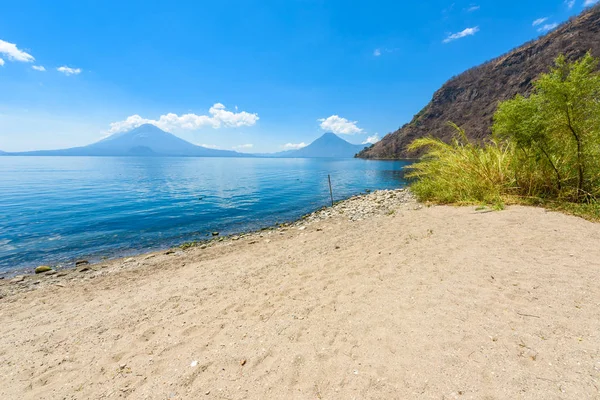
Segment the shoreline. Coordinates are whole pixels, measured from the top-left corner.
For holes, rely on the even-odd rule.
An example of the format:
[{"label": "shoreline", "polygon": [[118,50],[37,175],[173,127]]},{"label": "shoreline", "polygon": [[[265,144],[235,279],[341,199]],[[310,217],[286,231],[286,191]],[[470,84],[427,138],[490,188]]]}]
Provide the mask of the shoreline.
[{"label": "shoreline", "polygon": [[[153,253],[179,248],[183,246],[188,247],[195,244],[200,245],[228,239],[232,237],[239,237],[285,226],[289,226],[298,222],[311,215],[331,207],[329,206],[324,206],[306,214],[302,215],[296,219],[263,226],[259,224],[260,228],[237,232],[229,233],[210,237],[208,233],[206,234],[207,238],[193,241],[187,241],[183,240],[169,246],[159,244],[143,249],[128,249],[115,252],[108,256],[102,255],[71,258],[67,261],[57,262],[49,262],[41,261],[33,265],[13,268],[5,270],[0,270],[0,282],[3,280],[9,280],[15,277],[24,275],[25,276],[35,275],[35,269],[40,266],[48,266],[57,272],[75,269],[76,265],[79,261],[84,261],[91,265],[102,264],[111,261],[141,256]],[[409,190],[407,185],[396,189],[368,190],[364,191],[350,197],[335,201],[334,205],[353,199],[359,198],[376,192],[383,191]]]},{"label": "shoreline", "polygon": [[[21,269],[16,269],[0,274],[0,289],[3,283],[18,284],[17,288],[37,288],[46,280],[43,278],[59,278],[70,279],[77,272],[95,272],[106,269],[116,263],[128,264],[142,259],[146,260],[160,254],[169,255],[196,248],[205,249],[221,243],[231,244],[245,238],[262,238],[266,232],[284,232],[288,229],[303,226],[309,223],[327,219],[333,216],[340,216],[340,210],[346,209],[348,205],[374,201],[378,202],[380,197],[386,200],[396,199],[405,204],[418,204],[407,186],[395,189],[369,191],[357,194],[345,199],[334,202],[334,206],[324,206],[310,213],[303,215],[297,219],[289,222],[284,222],[254,230],[221,236],[217,235],[205,240],[186,242],[173,246],[138,252],[130,255],[119,255],[102,259],[93,258],[76,260],[71,261],[68,266],[61,265],[39,264],[41,266],[49,266],[51,271],[40,273],[35,273],[36,267],[25,267]],[[368,212],[359,212],[350,218],[366,218],[386,208],[395,205],[390,203],[378,203],[376,207],[370,207]],[[4,294],[0,290],[0,299]]]}]

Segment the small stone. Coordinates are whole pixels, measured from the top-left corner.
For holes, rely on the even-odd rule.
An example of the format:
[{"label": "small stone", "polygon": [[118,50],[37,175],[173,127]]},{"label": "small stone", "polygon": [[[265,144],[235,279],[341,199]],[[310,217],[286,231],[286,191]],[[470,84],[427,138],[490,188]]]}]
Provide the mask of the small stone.
[{"label": "small stone", "polygon": [[174,250],[170,249],[168,250],[163,254],[167,255],[174,254],[175,252]]},{"label": "small stone", "polygon": [[131,257],[132,258],[128,258],[123,261],[126,263],[130,263],[135,261],[135,258]]},{"label": "small stone", "polygon": [[210,394],[210,390],[207,390],[205,393],[205,395],[209,395]]},{"label": "small stone", "polygon": [[55,270],[51,270],[49,271],[44,274],[45,276],[49,276],[56,275],[57,273],[57,271]]},{"label": "small stone", "polygon": [[212,236],[218,236],[219,234],[219,232],[212,232]]},{"label": "small stone", "polygon": [[246,359],[242,359],[240,362],[240,365],[243,366],[245,365],[247,361]]},{"label": "small stone", "polygon": [[35,273],[38,274],[48,272],[52,270],[53,269],[49,266],[41,265],[43,266],[37,266],[39,267],[35,268]]},{"label": "small stone", "polygon": [[207,245],[202,245],[201,244],[200,249],[206,249],[207,247]]},{"label": "small stone", "polygon": [[78,260],[75,262],[75,266],[77,267],[85,265],[89,265],[89,261],[87,260]]},{"label": "small stone", "polygon": [[198,364],[199,363],[195,360],[191,362],[190,367],[192,367],[192,368],[197,366]]},{"label": "small stone", "polygon": [[9,282],[14,283],[19,283],[24,281],[25,277],[24,275],[18,275],[20,276],[16,276]]},{"label": "small stone", "polygon": [[78,269],[78,273],[79,272],[83,273],[84,272],[90,271],[90,268],[87,266],[82,267],[84,268]]}]

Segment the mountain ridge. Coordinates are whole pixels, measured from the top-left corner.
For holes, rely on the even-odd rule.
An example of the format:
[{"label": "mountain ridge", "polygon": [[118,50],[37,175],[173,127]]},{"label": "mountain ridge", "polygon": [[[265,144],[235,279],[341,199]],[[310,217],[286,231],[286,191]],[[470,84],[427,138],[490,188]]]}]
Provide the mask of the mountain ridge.
[{"label": "mountain ridge", "polygon": [[276,153],[264,154],[241,153],[227,150],[212,149],[195,145],[182,139],[151,124],[145,124],[128,131],[114,134],[90,145],[56,150],[41,150],[21,152],[6,152],[0,151],[0,156],[132,156],[155,157],[170,156],[193,157],[254,157],[277,158],[352,158],[366,146],[352,144],[332,133],[326,133],[321,136],[304,148]]},{"label": "mountain ridge", "polygon": [[327,132],[306,146],[300,149],[287,151],[283,157],[290,158],[352,158],[366,146],[360,145],[356,145],[348,142],[331,132]]},{"label": "mountain ridge", "polygon": [[203,157],[252,157],[252,155],[233,151],[212,149],[195,145],[182,139],[151,124],[144,124],[126,132],[117,133],[92,144],[86,146],[55,150],[42,150],[22,152],[0,153],[5,156],[127,156],[137,156],[156,157],[160,156]]},{"label": "mountain ridge", "polygon": [[494,59],[468,70],[446,82],[440,89],[435,92],[430,102],[406,124],[397,130],[385,136],[382,140],[359,153],[357,157],[371,159],[392,159],[414,157],[420,153],[409,154],[405,148],[415,139],[426,136],[432,136],[448,142],[453,136],[455,131],[447,125],[450,120],[465,130],[470,140],[481,141],[491,136],[491,128],[493,115],[499,102],[512,98],[517,94],[527,95],[531,92],[533,80],[542,73],[548,71],[557,56],[564,53],[568,60],[578,59],[590,50],[594,57],[600,57],[600,5],[596,5],[564,23],[546,35],[522,45]]}]

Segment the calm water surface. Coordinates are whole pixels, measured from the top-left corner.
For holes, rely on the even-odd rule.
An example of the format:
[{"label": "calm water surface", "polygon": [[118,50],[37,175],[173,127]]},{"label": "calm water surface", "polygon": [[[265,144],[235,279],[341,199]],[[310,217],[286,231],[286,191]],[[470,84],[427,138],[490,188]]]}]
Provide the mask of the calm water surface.
[{"label": "calm water surface", "polygon": [[372,161],[349,159],[281,159],[97,157],[0,157],[0,273],[41,264],[66,264],[78,258],[95,259],[133,254],[206,238],[207,232],[218,231],[225,234],[251,230],[294,219],[330,203],[327,175],[331,174],[335,200],[342,199],[367,190],[394,188],[404,186],[403,169],[409,162],[400,161]]}]

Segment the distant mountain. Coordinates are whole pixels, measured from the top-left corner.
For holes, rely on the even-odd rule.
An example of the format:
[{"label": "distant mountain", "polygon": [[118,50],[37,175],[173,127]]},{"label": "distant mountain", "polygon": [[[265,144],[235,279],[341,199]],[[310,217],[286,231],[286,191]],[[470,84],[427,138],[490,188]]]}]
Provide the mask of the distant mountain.
[{"label": "distant mountain", "polygon": [[49,156],[183,156],[206,157],[251,157],[251,155],[231,151],[211,149],[195,145],[186,141],[151,124],[145,124],[129,131],[112,135],[91,145],[60,150],[46,150],[12,153],[4,153],[4,155]]},{"label": "distant mountain", "polygon": [[482,65],[471,69],[451,79],[436,92],[428,105],[414,116],[413,120],[396,131],[387,135],[379,142],[360,153],[358,157],[382,159],[415,156],[406,152],[406,148],[413,140],[429,135],[447,141],[453,137],[455,131],[446,124],[451,120],[465,130],[468,137],[477,141],[490,137],[492,121],[498,102],[512,98],[517,94],[529,94],[532,88],[532,81],[543,72],[547,72],[558,55],[565,54],[568,60],[580,59],[588,50],[596,57],[600,57],[600,4],[572,19],[546,35]]},{"label": "distant mountain", "polygon": [[344,140],[332,133],[326,133],[314,141],[309,145],[300,149],[287,151],[272,154],[262,155],[267,157],[290,158],[352,158],[359,152],[365,148],[365,146],[352,144]]}]

